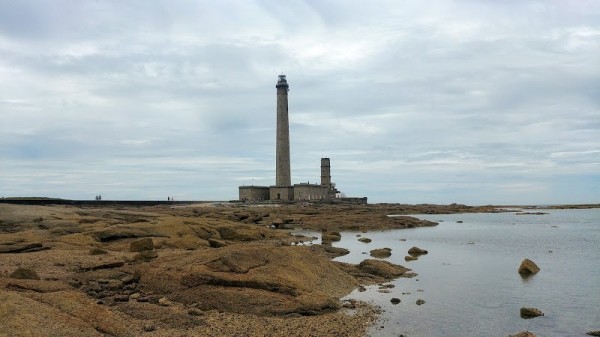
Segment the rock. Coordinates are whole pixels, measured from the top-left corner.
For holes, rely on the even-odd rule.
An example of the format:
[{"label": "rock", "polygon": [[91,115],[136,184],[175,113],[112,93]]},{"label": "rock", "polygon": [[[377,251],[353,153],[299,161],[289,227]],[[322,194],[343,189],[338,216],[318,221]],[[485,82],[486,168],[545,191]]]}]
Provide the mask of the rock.
[{"label": "rock", "polygon": [[358,289],[359,292],[365,292],[366,290],[367,289],[363,286],[359,286]]},{"label": "rock", "polygon": [[138,270],[134,274],[128,275],[122,278],[121,277],[121,282],[125,285],[139,282],[141,275]]},{"label": "rock", "polygon": [[596,331],[591,331],[586,333],[587,335],[594,336],[600,336],[600,330]]},{"label": "rock", "polygon": [[196,309],[192,309],[188,311],[188,315],[195,316],[202,316],[203,314],[203,312],[199,310]]},{"label": "rock", "polygon": [[277,218],[273,220],[272,223],[273,226],[278,229],[279,228],[283,226],[284,224],[284,223],[283,219],[279,218]]},{"label": "rock", "polygon": [[395,305],[400,303],[402,301],[398,298],[397,298],[393,297],[395,298],[391,298],[390,302]]},{"label": "rock", "polygon": [[234,227],[232,226],[225,226],[217,228],[219,234],[223,240],[236,241],[255,241],[260,240],[264,238],[259,231],[251,228],[246,225],[239,225]]},{"label": "rock", "polygon": [[383,248],[379,249],[375,249],[370,251],[370,255],[374,257],[381,258],[385,258],[391,256],[391,249],[389,248]]},{"label": "rock", "polygon": [[172,305],[172,302],[165,297],[163,297],[158,300],[158,304],[162,306],[168,306]]},{"label": "rock", "polygon": [[327,243],[336,242],[341,240],[341,235],[339,232],[333,231],[329,231],[327,232],[323,232],[322,235],[322,243],[326,244]]},{"label": "rock", "polygon": [[525,318],[525,319],[537,317],[542,316],[544,316],[544,313],[538,309],[537,308],[527,307],[522,307],[520,310],[520,312],[521,318]]},{"label": "rock", "polygon": [[513,335],[506,336],[509,337],[537,337],[536,335],[528,331],[524,331],[517,334]]},{"label": "rock", "polygon": [[26,268],[17,268],[16,270],[12,272],[9,276],[9,278],[16,279],[25,279],[36,280],[40,280],[39,276],[34,270]]},{"label": "rock", "polygon": [[361,237],[361,238],[357,240],[364,243],[370,243],[372,240],[368,238],[364,237]]},{"label": "rock", "polygon": [[130,295],[129,298],[131,300],[136,300],[140,298],[141,296],[141,294],[139,293],[134,293]]},{"label": "rock", "polygon": [[143,331],[147,332],[151,332],[156,330],[155,326],[151,324],[147,324],[143,326]]},{"label": "rock", "polygon": [[224,247],[228,245],[225,241],[220,240],[211,238],[209,238],[208,240],[209,246],[213,248],[217,248]]},{"label": "rock", "polygon": [[422,299],[418,299],[416,302],[417,305],[420,305],[425,304],[425,301]]},{"label": "rock", "polygon": [[65,283],[58,281],[54,281],[31,279],[13,279],[7,278],[5,283],[1,277],[0,279],[0,288],[4,288],[14,290],[21,292],[22,291],[40,293],[48,293],[61,291],[68,290],[72,290],[72,287]]},{"label": "rock", "polygon": [[117,295],[113,298],[115,302],[128,302],[129,300],[129,296],[127,295]]},{"label": "rock", "polygon": [[428,254],[428,251],[417,247],[413,247],[408,250],[408,254],[412,256],[417,256],[421,255]]},{"label": "rock", "polygon": [[356,309],[356,305],[357,301],[354,299],[350,299],[343,301],[342,307],[343,306],[345,308],[352,309]]},{"label": "rock", "polygon": [[130,243],[130,251],[132,252],[152,251],[154,248],[153,242],[151,238],[142,238],[144,239],[137,240]]},{"label": "rock", "polygon": [[532,275],[535,274],[540,271],[540,268],[532,261],[528,259],[524,259],[521,264],[518,270],[519,274],[524,277],[527,277]]},{"label": "rock", "polygon": [[129,228],[109,228],[93,233],[92,236],[96,241],[103,242],[108,242],[122,239],[131,238],[141,238],[153,236],[159,237],[162,235],[150,233],[146,231],[137,229]]},{"label": "rock", "polygon": [[334,247],[330,245],[325,244],[321,244],[319,245],[313,245],[310,247],[311,251],[317,252],[321,252],[330,258],[334,259],[333,258],[346,255],[350,253],[351,252],[347,249],[339,247]]},{"label": "rock", "polygon": [[80,271],[92,271],[102,269],[107,269],[116,268],[120,267],[124,265],[124,261],[110,261],[108,262],[101,262],[93,264],[85,265],[79,267]]},{"label": "rock", "polygon": [[361,271],[374,275],[390,279],[401,276],[411,270],[407,268],[385,261],[370,259],[361,261],[358,266]]},{"label": "rock", "polygon": [[143,261],[147,262],[158,257],[158,253],[155,251],[143,251],[139,253],[134,257],[134,260],[139,261]]},{"label": "rock", "polygon": [[109,253],[105,250],[100,248],[91,248],[89,252],[90,255],[103,255]]},{"label": "rock", "polygon": [[18,243],[14,244],[0,244],[0,254],[5,253],[21,253],[32,252],[49,249],[49,248],[45,247],[40,243]]},{"label": "rock", "polygon": [[196,250],[202,248],[209,247],[210,245],[208,241],[195,236],[186,234],[179,238],[173,239],[168,240],[169,244],[173,246],[181,249],[190,250]]},{"label": "rock", "polygon": [[339,299],[357,287],[357,280],[340,269],[336,264],[322,254],[310,251],[310,247],[276,245],[259,243],[233,244],[217,249],[208,249],[196,251],[192,254],[162,257],[145,266],[140,281],[140,289],[158,294],[168,294],[168,299],[187,306],[198,302],[197,309],[204,311],[217,310],[224,312],[231,312],[273,316],[296,314],[305,315],[314,315],[335,310],[341,306]]},{"label": "rock", "polygon": [[408,255],[404,257],[405,261],[411,261],[419,259],[415,256]]}]

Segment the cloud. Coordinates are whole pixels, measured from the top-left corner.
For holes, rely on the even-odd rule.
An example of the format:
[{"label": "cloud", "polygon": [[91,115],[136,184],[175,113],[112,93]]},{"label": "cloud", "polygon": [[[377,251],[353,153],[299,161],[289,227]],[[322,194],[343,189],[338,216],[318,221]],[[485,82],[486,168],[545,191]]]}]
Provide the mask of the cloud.
[{"label": "cloud", "polygon": [[356,1],[304,2],[251,1],[218,3],[206,1],[103,2],[58,0],[51,3],[36,1],[0,2],[0,195],[43,195],[86,199],[101,192],[106,198],[146,199],[151,198],[236,199],[238,184],[271,184],[274,179],[275,83],[278,73],[288,75],[293,181],[318,181],[320,156],[332,157],[332,177],[348,195],[368,195],[372,201],[496,203],[550,203],[583,202],[598,202],[600,130],[600,6],[594,2],[383,1],[376,7]]}]

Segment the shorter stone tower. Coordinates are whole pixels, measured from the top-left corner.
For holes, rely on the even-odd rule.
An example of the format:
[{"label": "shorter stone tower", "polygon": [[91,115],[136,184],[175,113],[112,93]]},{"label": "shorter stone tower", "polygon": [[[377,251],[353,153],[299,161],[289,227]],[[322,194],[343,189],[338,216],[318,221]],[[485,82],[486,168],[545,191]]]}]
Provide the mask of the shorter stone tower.
[{"label": "shorter stone tower", "polygon": [[329,188],[331,185],[330,161],[330,158],[321,158],[321,185],[326,186]]}]

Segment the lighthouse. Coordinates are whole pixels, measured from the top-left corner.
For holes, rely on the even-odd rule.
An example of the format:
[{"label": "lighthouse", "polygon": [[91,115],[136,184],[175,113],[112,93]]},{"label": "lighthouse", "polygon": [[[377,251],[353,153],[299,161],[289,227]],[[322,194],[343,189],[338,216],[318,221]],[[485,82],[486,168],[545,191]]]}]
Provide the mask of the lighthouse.
[{"label": "lighthouse", "polygon": [[289,87],[285,75],[279,75],[279,77],[276,85],[277,93],[277,107],[276,140],[276,179],[275,186],[280,187],[291,187],[290,150],[289,131],[288,104],[288,95]]}]

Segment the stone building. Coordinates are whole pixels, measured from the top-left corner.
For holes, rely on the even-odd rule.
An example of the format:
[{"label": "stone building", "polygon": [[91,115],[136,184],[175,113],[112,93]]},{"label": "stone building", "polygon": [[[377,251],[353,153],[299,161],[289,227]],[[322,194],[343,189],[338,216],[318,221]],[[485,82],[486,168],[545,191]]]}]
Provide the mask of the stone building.
[{"label": "stone building", "polygon": [[[292,185],[291,180],[290,155],[289,130],[288,107],[288,95],[289,87],[285,75],[280,75],[276,84],[277,94],[276,157],[276,174],[275,185],[269,186],[239,186],[239,201],[267,201],[265,200],[295,201],[333,200],[337,198],[339,193],[331,179],[331,164],[329,158],[321,158],[321,184],[300,183]],[[366,198],[354,198],[364,203],[366,203]]]}]

